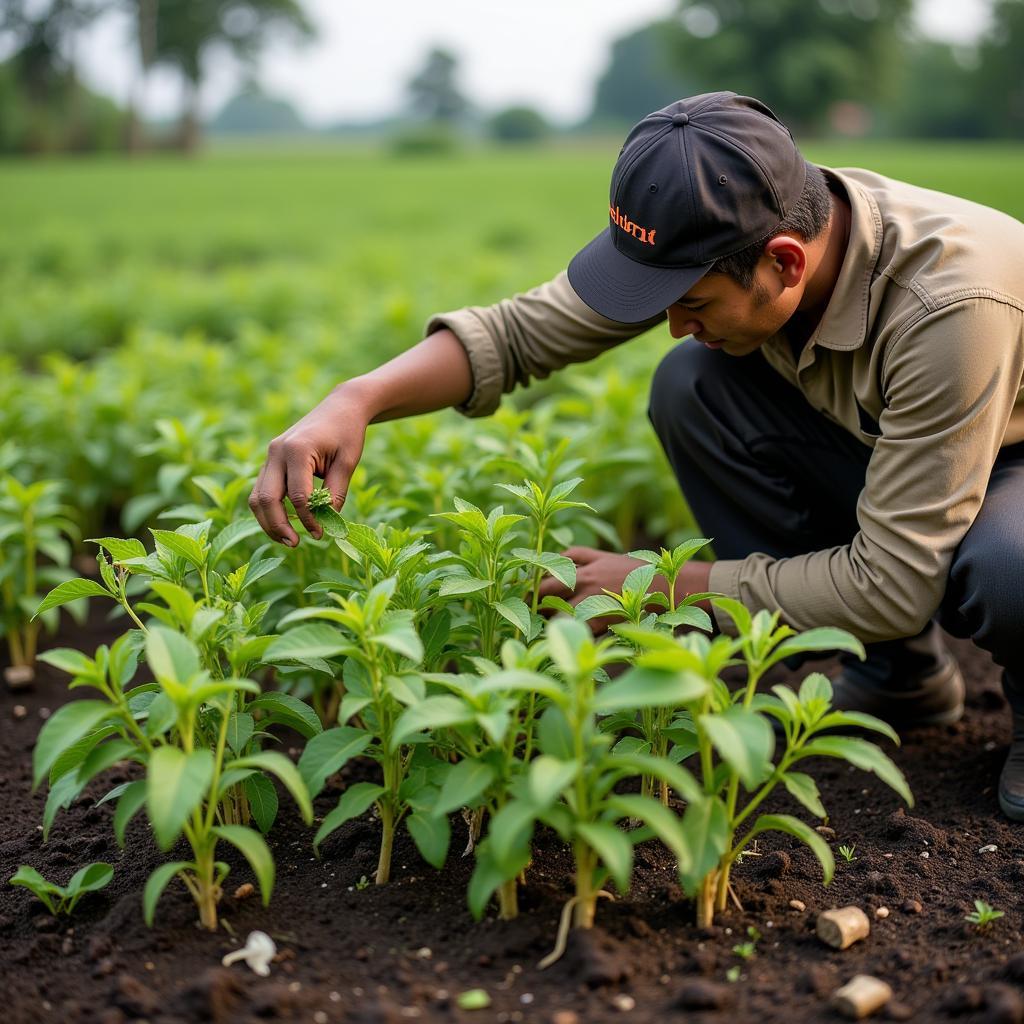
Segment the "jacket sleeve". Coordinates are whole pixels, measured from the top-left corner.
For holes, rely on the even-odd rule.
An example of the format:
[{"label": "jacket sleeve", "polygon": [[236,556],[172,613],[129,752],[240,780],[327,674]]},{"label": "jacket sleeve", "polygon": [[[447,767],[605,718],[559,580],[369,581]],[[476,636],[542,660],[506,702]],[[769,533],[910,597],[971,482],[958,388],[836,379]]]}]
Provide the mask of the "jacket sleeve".
[{"label": "jacket sleeve", "polygon": [[470,416],[488,416],[496,410],[503,394],[536,378],[545,378],[553,371],[572,363],[590,360],[612,347],[637,336],[665,319],[664,314],[640,324],[622,324],[606,319],[591,309],[575,294],[564,271],[551,281],[487,307],[470,307],[433,316],[427,323],[424,334],[428,335],[442,328],[451,329],[468,353],[473,377],[473,389],[469,399],[458,411]]},{"label": "jacket sleeve", "polygon": [[[778,559],[757,552],[741,560],[721,560],[712,567],[710,589],[738,599],[749,608],[780,609],[783,619],[798,630],[825,625],[841,626],[867,642],[914,635],[922,629],[941,603],[955,550],[978,515],[1024,372],[1024,314],[1012,304],[989,298],[970,298],[923,314],[913,323],[893,333],[882,370],[885,406],[879,421],[881,435],[872,454],[857,508],[859,530],[849,545]],[[718,615],[722,631],[736,633],[729,617]]]}]

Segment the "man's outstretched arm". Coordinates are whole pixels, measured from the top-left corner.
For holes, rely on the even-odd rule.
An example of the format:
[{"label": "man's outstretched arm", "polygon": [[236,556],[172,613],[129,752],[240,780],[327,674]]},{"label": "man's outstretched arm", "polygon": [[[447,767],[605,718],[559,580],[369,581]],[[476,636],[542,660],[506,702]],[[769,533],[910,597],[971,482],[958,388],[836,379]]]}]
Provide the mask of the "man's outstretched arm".
[{"label": "man's outstretched arm", "polygon": [[452,331],[443,328],[371,372],[339,384],[313,410],[271,442],[266,459],[248,502],[262,528],[271,538],[293,547],[299,540],[285,513],[284,499],[287,494],[306,530],[319,539],[322,530],[307,506],[315,475],[322,478],[340,508],[362,453],[366,427],[371,423],[424,413],[464,404],[472,393],[473,379],[467,352]]}]

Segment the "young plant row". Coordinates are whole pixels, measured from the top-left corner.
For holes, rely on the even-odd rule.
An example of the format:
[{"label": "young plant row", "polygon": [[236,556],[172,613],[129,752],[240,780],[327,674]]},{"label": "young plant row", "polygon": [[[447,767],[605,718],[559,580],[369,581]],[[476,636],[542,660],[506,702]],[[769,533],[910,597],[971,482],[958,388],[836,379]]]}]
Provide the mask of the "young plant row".
[{"label": "young plant row", "polygon": [[[440,531],[346,522],[321,490],[310,499],[325,538],[282,556],[257,543],[252,519],[206,520],[154,532],[151,553],[138,540],[100,538],[99,578],[64,581],[40,605],[39,614],[86,596],[115,603],[136,626],[93,657],[63,649],[41,656],[100,695],[61,707],[43,727],[34,757],[34,782],[50,781],[43,832],[91,781],[118,762],[137,762],[137,775],[102,798],[117,801],[113,827],[121,844],[131,817],[143,811],[162,850],[189,849],[153,872],[143,894],[147,922],[165,885],[179,877],[196,901],[203,925],[213,927],[227,865],[217,858],[218,843],[233,845],[249,862],[268,900],[275,871],[266,839],[277,812],[276,776],[311,823],[311,800],[355,756],[376,764],[375,780],[348,784],[311,839],[317,851],[339,827],[373,807],[381,829],[376,883],[389,881],[396,832],[404,827],[426,861],[440,869],[452,843],[451,815],[461,811],[475,859],[467,903],[478,917],[496,897],[501,917],[515,917],[538,826],[552,828],[573,850],[576,890],[566,906],[562,928],[592,926],[598,899],[629,890],[635,845],[657,839],[675,856],[682,885],[705,925],[728,900],[732,865],[760,833],[781,830],[811,847],[828,882],[833,868],[830,849],[803,818],[759,809],[780,788],[812,816],[825,817],[815,780],[797,767],[810,757],[835,757],[874,773],[910,802],[904,777],[877,745],[836,731],[856,727],[897,739],[888,726],[868,716],[833,711],[826,677],[810,675],[799,688],[756,692],[761,675],[787,656],[830,650],[863,651],[854,637],[833,628],[797,634],[772,615],[712,596],[737,635],[708,636],[713,623],[695,603],[709,595],[674,596],[678,572],[706,541],[635,554],[640,563],[616,592],[571,605],[538,596],[545,573],[573,588],[576,565],[559,551],[593,511],[573,497],[579,478],[557,482],[552,474],[505,488],[522,511],[482,510],[461,498],[435,516]],[[273,748],[275,725],[294,727],[307,741],[297,766]],[[588,620],[613,619],[608,635],[595,639]],[[139,657],[143,656],[154,681],[136,681]],[[722,673],[737,668],[744,682],[731,690]]]}]

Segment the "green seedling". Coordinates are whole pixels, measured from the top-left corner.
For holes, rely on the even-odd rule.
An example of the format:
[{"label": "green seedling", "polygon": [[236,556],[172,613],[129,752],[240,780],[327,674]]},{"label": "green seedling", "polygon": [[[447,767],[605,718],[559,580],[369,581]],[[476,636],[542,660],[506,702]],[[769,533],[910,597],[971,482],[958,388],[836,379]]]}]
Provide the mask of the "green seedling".
[{"label": "green seedling", "polygon": [[[71,650],[48,651],[47,661],[73,674],[72,686],[97,689],[104,699],[74,701],[58,709],[42,727],[33,755],[34,784],[51,779],[43,833],[57,810],[69,804],[91,780],[119,761],[134,761],[144,768],[145,778],[117,785],[100,802],[116,799],[115,836],[122,846],[128,821],[144,808],[160,850],[169,851],[183,834],[191,849],[192,860],[164,863],[150,875],[143,892],[144,919],[151,925],[161,893],[173,878],[180,877],[198,906],[201,924],[212,931],[217,925],[217,905],[229,866],[215,858],[216,846],[222,840],[236,847],[249,862],[267,904],[273,887],[275,870],[270,850],[258,831],[227,820],[225,800],[230,787],[266,772],[277,777],[291,793],[308,824],[313,820],[310,798],[295,766],[281,753],[262,751],[238,756],[232,746],[233,736],[241,728],[234,704],[238,693],[260,693],[257,684],[245,678],[216,678],[202,666],[199,649],[188,638],[156,625],[141,638],[133,632],[122,637],[109,649],[100,647],[94,660]],[[137,656],[142,645],[155,682],[126,689],[135,675]],[[266,785],[253,790],[256,799],[274,788],[264,776]]]},{"label": "green seedling", "polygon": [[77,871],[65,887],[49,882],[35,869],[29,866],[22,865],[9,881],[11,886],[21,886],[30,890],[47,908],[52,915],[71,914],[79,901],[85,894],[100,890],[109,884],[113,877],[114,871],[112,865],[101,862],[95,862]]},{"label": "green seedling", "polygon": [[856,859],[854,851],[855,851],[855,845],[841,845],[838,849],[840,854],[847,863],[850,863]]},{"label": "green seedling", "polygon": [[[79,533],[73,521],[74,511],[60,501],[63,488],[61,482],[42,480],[24,486],[10,473],[0,474],[0,620],[7,643],[12,668],[22,670],[20,677],[29,679],[35,662],[39,633],[44,621],[51,632],[56,630],[57,616],[53,613],[36,622],[35,613],[40,601],[39,584],[51,586],[66,580],[72,551],[70,541],[77,540]],[[40,555],[48,559],[50,564],[39,565]]]},{"label": "green seedling", "polygon": [[965,915],[965,920],[973,924],[979,931],[987,929],[993,922],[1005,916],[1004,912],[997,910],[984,900],[977,899],[973,901],[975,910]]},{"label": "green seedling", "polygon": [[[341,725],[312,738],[303,753],[298,766],[312,795],[321,792],[328,777],[360,753],[376,761],[381,771],[381,783],[360,782],[348,788],[313,838],[315,849],[343,823],[375,806],[381,822],[382,836],[375,882],[379,885],[389,881],[395,829],[408,816],[407,827],[425,860],[439,867],[445,862],[450,835],[448,819],[430,814],[438,793],[438,783],[450,766],[434,759],[425,743],[403,744],[395,729],[405,707],[426,698],[425,682],[416,671],[425,653],[410,610],[390,608],[397,581],[393,576],[376,584],[366,594],[347,597],[331,592],[337,607],[300,609],[285,618],[281,624],[304,623],[282,635],[265,653],[270,662],[322,662],[331,673],[327,660],[345,658],[344,676],[346,692],[338,713]],[[429,729],[444,723],[424,720],[421,727]]]},{"label": "green seedling", "polygon": [[[612,738],[598,727],[599,716],[630,707],[656,706],[668,701],[682,703],[707,687],[699,680],[677,679],[655,692],[619,680],[609,681],[603,667],[629,657],[630,649],[616,645],[613,637],[597,642],[584,623],[558,618],[547,625],[543,644],[551,666],[545,671],[507,670],[492,677],[491,686],[537,693],[549,704],[537,724],[539,753],[515,787],[513,798],[492,818],[470,887],[470,908],[479,916],[488,897],[502,881],[515,877],[528,857],[531,837],[537,823],[547,824],[572,846],[575,864],[575,894],[565,905],[554,952],[540,964],[546,967],[562,954],[570,921],[577,928],[592,928],[598,899],[611,896],[603,887],[609,877],[621,893],[629,889],[635,844],[657,835],[678,855],[684,856],[678,819],[650,797],[616,793],[616,785],[627,778],[649,773],[664,779],[689,799],[701,799],[700,788],[688,772],[668,761],[637,753],[612,750]],[[617,827],[623,819],[639,820],[644,826],[629,832]]]},{"label": "green seedling", "polygon": [[756,944],[763,936],[755,926],[748,926],[746,933],[748,937],[748,941],[734,945],[731,951],[737,956],[744,960],[750,960],[756,955]]},{"label": "green seedling", "polygon": [[[756,685],[766,670],[792,653],[821,650],[845,650],[864,655],[859,641],[841,630],[822,628],[799,634],[778,623],[778,615],[760,612],[753,616],[740,603],[724,598],[712,598],[735,622],[739,636],[709,639],[695,632],[672,638],[657,630],[621,625],[615,631],[642,649],[632,669],[621,677],[622,685],[669,686],[676,678],[702,681],[695,699],[684,701],[674,724],[689,726],[700,773],[700,798],[689,801],[681,823],[689,854],[680,860],[680,877],[685,890],[696,897],[698,924],[712,924],[715,910],[724,910],[730,890],[729,877],[732,865],[759,834],[768,831],[784,831],[808,845],[821,863],[826,884],[835,870],[831,850],[814,828],[792,815],[754,813],[779,784],[806,809],[820,818],[826,814],[814,779],[794,768],[801,760],[816,756],[835,757],[876,774],[912,806],[912,797],[902,773],[878,747],[863,739],[829,734],[831,729],[855,726],[883,734],[898,744],[898,738],[889,725],[865,714],[831,710],[832,685],[822,674],[813,674],[803,681],[798,693],[778,685],[771,695],[757,694]],[[739,654],[747,671],[746,685],[731,693],[718,676],[727,665],[735,664]],[[769,715],[779,721],[784,735],[784,747],[776,762],[776,742]],[[740,799],[741,784],[747,795]]]}]

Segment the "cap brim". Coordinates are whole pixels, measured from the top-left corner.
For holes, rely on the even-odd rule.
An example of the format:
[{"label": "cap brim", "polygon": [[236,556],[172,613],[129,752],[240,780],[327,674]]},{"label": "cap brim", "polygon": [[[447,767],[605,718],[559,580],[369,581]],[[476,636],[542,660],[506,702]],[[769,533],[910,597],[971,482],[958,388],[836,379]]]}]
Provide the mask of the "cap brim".
[{"label": "cap brim", "polygon": [[622,254],[614,245],[609,230],[605,230],[577,253],[568,266],[568,278],[573,289],[588,306],[606,318],[621,323],[640,323],[658,316],[679,299],[711,269],[711,264],[694,267],[672,268],[655,267],[640,263]]}]

